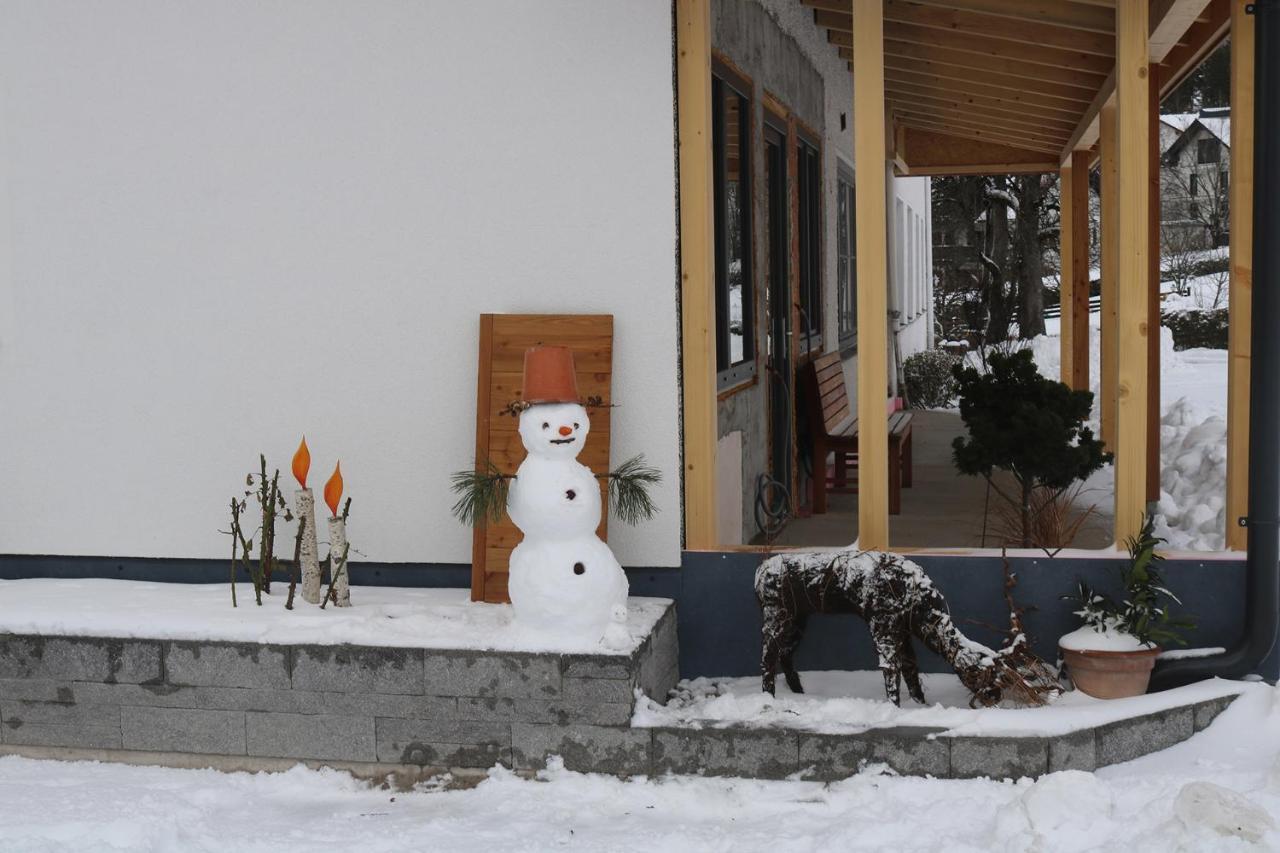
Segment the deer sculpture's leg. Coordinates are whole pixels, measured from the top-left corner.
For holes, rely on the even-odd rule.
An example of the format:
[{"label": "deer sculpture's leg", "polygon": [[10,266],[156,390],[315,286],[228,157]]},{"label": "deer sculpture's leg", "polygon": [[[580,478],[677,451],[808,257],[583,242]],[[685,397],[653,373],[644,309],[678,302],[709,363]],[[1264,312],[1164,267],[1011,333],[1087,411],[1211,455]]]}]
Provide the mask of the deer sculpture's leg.
[{"label": "deer sculpture's leg", "polygon": [[899,640],[899,657],[902,675],[907,687],[908,693],[917,703],[926,704],[917,661],[911,637],[905,630]]},{"label": "deer sculpture's leg", "polygon": [[791,620],[787,634],[782,641],[780,661],[782,670],[788,687],[793,693],[800,694],[804,692],[799,676],[793,664],[793,657],[803,635],[807,622],[807,616],[797,615]]},{"label": "deer sculpture's leg", "polygon": [[879,659],[879,667],[883,673],[887,698],[896,705],[900,705],[900,662],[898,658],[899,646],[897,638],[900,632],[899,626],[895,624],[898,620],[886,618],[873,618],[868,623]]},{"label": "deer sculpture's leg", "polygon": [[775,695],[776,676],[779,666],[782,648],[782,639],[792,619],[791,615],[777,604],[763,606],[763,626],[762,630],[763,644],[761,668],[762,672],[762,691]]}]

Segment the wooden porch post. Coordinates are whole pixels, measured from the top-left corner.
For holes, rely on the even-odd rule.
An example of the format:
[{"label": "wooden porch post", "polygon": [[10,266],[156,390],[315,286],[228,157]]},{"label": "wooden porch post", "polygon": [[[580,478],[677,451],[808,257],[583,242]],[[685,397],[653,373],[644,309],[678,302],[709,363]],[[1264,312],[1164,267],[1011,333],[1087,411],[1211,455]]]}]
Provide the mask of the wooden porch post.
[{"label": "wooden porch post", "polygon": [[1149,4],[1136,2],[1116,4],[1116,65],[1118,152],[1118,267],[1118,374],[1115,431],[1115,538],[1119,544],[1138,533],[1146,504],[1147,386],[1148,325],[1149,253],[1150,149],[1148,36]]},{"label": "wooden porch post", "polygon": [[1100,437],[1110,451],[1115,451],[1115,427],[1116,413],[1118,321],[1118,260],[1119,256],[1117,162],[1117,107],[1114,99],[1100,109],[1100,248],[1101,296],[1100,319]]},{"label": "wooden porch post", "polygon": [[683,446],[684,544],[687,549],[709,548],[716,544],[715,463],[717,422],[715,371],[715,311],[713,242],[710,0],[676,0],[679,196],[680,226]]},{"label": "wooden porch post", "polygon": [[1060,330],[1060,380],[1075,389],[1074,372],[1074,255],[1074,205],[1073,159],[1060,166]]},{"label": "wooden porch post", "polygon": [[1089,389],[1089,243],[1089,183],[1090,159],[1088,151],[1073,151],[1068,162],[1061,167],[1061,208],[1060,221],[1061,297],[1060,344],[1061,380],[1075,390]]},{"label": "wooden porch post", "polygon": [[1147,343],[1147,382],[1145,499],[1149,505],[1158,502],[1160,493],[1161,461],[1160,427],[1161,419],[1161,367],[1160,346],[1161,310],[1160,287],[1161,276],[1159,247],[1161,211],[1159,120],[1161,99],[1159,82],[1157,78],[1158,66],[1150,65],[1148,113],[1148,174],[1147,277],[1146,281],[1148,338]]},{"label": "wooden porch post", "polygon": [[1246,530],[1236,520],[1247,515],[1252,295],[1254,144],[1254,68],[1255,56],[1254,17],[1245,12],[1246,0],[1232,0],[1230,25],[1231,51],[1230,103],[1231,107],[1229,202],[1230,220],[1230,263],[1229,304],[1226,523],[1226,546],[1233,550],[1246,550]]},{"label": "wooden porch post", "polygon": [[853,108],[855,162],[857,173],[855,192],[856,221],[857,311],[858,356],[857,413],[859,425],[859,546],[865,549],[884,549],[889,546],[888,511],[887,360],[887,254],[888,214],[886,202],[886,138],[882,0],[852,0],[854,101]]}]

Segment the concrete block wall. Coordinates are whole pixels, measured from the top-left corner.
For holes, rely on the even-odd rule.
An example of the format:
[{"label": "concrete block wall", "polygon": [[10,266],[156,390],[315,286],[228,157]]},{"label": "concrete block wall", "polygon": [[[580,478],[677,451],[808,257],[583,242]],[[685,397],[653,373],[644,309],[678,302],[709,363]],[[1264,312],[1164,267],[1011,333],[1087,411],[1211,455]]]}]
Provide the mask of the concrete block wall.
[{"label": "concrete block wall", "polygon": [[573,753],[575,761],[626,767],[633,734],[629,727],[637,687],[650,696],[665,697],[679,677],[675,609],[670,605],[638,650],[630,655],[549,654],[422,649],[0,635],[0,747],[54,747],[443,768],[540,767],[565,744],[561,732],[591,733],[590,750]]}]

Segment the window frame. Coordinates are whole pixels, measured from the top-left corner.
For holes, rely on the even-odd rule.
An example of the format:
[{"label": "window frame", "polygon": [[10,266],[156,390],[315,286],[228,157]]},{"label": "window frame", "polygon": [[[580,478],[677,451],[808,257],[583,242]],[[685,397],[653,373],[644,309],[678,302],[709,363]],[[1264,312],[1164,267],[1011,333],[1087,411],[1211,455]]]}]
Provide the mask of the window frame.
[{"label": "window frame", "polygon": [[[757,340],[754,240],[754,91],[751,81],[718,59],[712,59],[712,180],[715,275],[713,284],[715,295],[715,348],[717,393],[730,391],[754,383],[758,370],[759,347]],[[730,92],[742,101],[739,153],[741,179],[744,195],[741,210],[743,351],[743,359],[730,363],[728,251],[729,238],[724,189],[726,182],[726,163],[721,144],[724,130],[726,92]]]},{"label": "window frame", "polygon": [[[837,237],[836,256],[837,336],[838,348],[843,353],[855,353],[857,349],[857,327],[856,176],[853,169],[837,159],[836,182],[836,231]],[[846,212],[843,231],[841,227],[840,211],[842,203]],[[845,280],[841,281],[841,264],[844,260]]]},{"label": "window frame", "polygon": [[823,351],[823,330],[824,309],[823,298],[823,218],[822,145],[819,137],[797,124],[794,141],[796,160],[796,276],[799,311],[799,326],[796,330],[797,347],[800,357]]}]

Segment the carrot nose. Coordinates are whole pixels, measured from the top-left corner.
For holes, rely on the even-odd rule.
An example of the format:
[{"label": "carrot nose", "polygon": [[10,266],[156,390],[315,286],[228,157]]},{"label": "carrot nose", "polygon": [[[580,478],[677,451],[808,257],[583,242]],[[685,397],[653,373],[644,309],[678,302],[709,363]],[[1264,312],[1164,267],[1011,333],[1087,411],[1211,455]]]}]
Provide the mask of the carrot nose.
[{"label": "carrot nose", "polygon": [[573,430],[569,426],[559,426],[559,432],[561,436],[569,436]]}]

